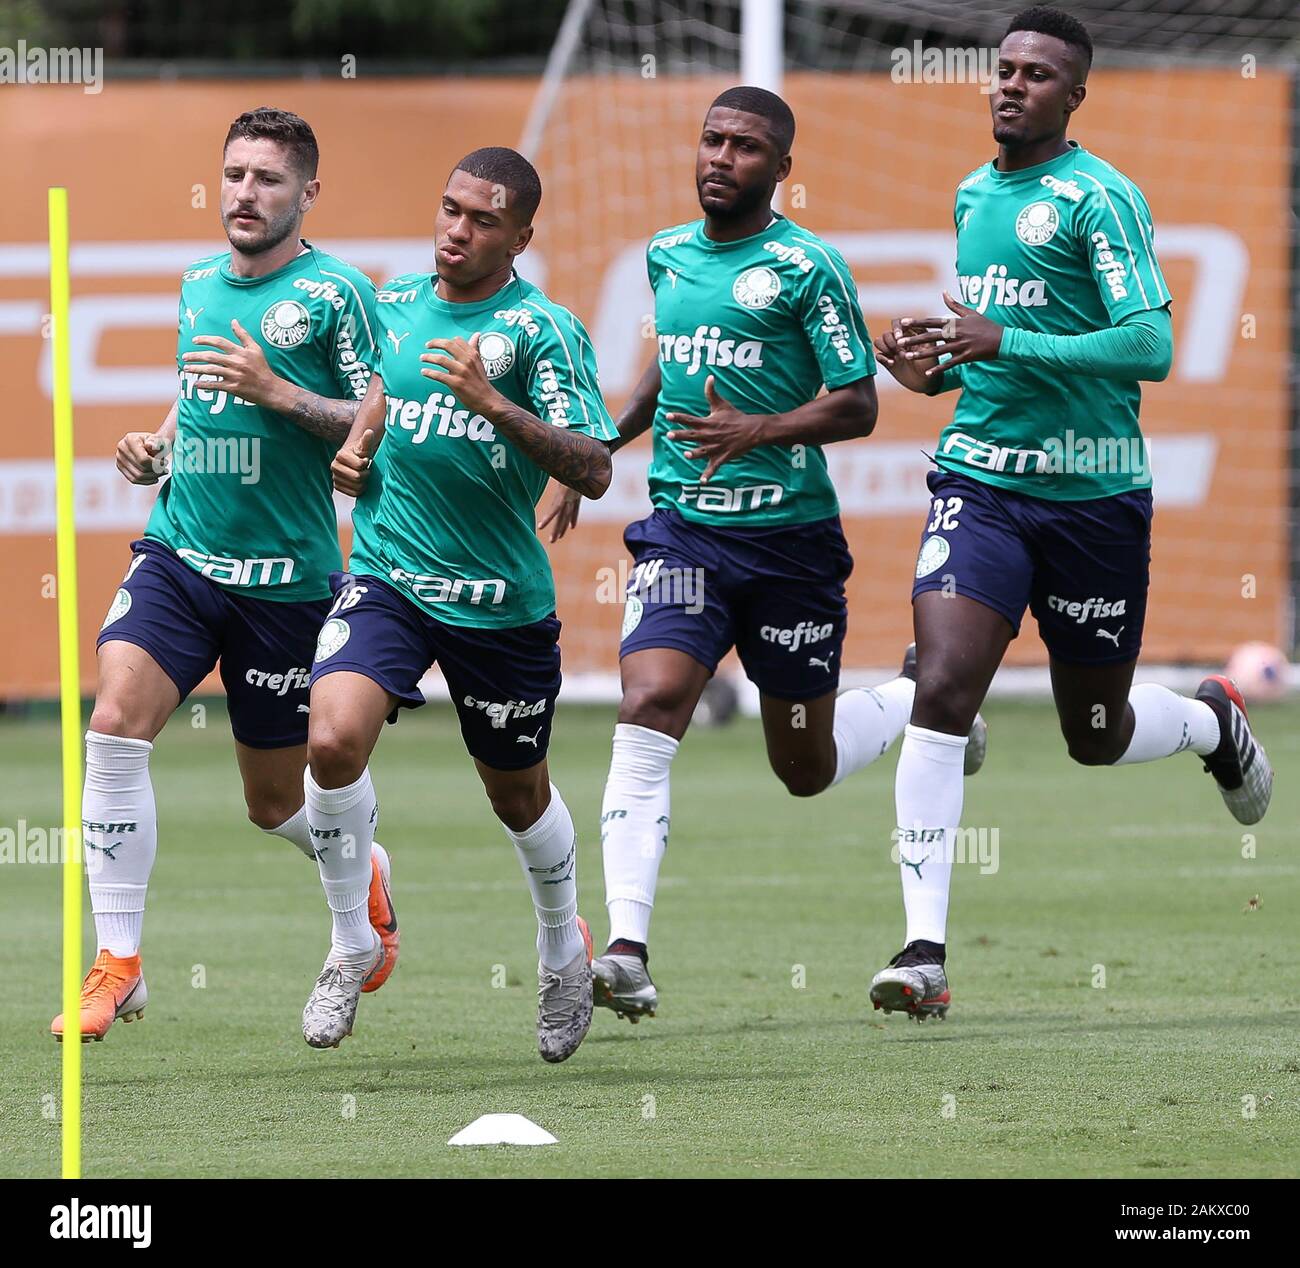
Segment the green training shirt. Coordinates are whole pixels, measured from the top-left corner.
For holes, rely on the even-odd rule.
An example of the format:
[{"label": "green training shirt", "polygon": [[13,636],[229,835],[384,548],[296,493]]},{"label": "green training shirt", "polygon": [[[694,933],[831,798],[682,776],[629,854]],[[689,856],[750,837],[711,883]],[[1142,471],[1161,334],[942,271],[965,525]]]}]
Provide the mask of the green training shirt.
[{"label": "green training shirt", "polygon": [[144,534],[169,546],[190,566],[216,582],[258,598],[297,602],[329,597],[328,573],[341,567],[330,467],[337,446],[298,427],[288,418],[211,387],[182,367],[181,353],[205,350],[191,341],[197,335],[219,335],[237,342],[230,323],[236,319],[265,352],[270,369],[282,379],[327,398],[362,399],[375,358],[374,286],[364,273],[311,246],[287,265],[265,277],[241,278],[231,272],[229,251],[197,262],[182,274],[177,360],[181,377],[176,436],[170,459],[171,475],[161,487]]},{"label": "green training shirt", "polygon": [[421,374],[427,341],[480,335],[478,350],[489,378],[504,397],[548,423],[608,441],[618,434],[602,399],[592,345],[581,322],[530,282],[515,276],[492,297],[476,303],[450,303],[435,294],[436,277],[423,274],[393,278],[377,294],[381,374],[387,396],[385,430],[366,488],[356,505],[351,571],[383,577],[425,612],[450,625],[489,628],[516,627],[542,619],[555,609],[555,591],[548,558],[535,530],[535,507],[550,477],[495,430],[490,420],[467,409],[442,384]]},{"label": "green training shirt", "polygon": [[[1172,301],[1154,252],[1152,216],[1140,189],[1113,167],[1071,141],[1068,151],[1049,161],[1021,171],[1001,172],[989,161],[959,183],[954,208],[960,300],[1006,328],[1076,336],[1110,327],[1130,315],[1167,306]],[[1139,382],[1083,376],[1003,359],[957,366],[961,390],[953,419],[941,435],[935,459],[941,467],[1030,495],[1059,500],[1091,499],[1151,485],[1149,465],[1138,422]]]},{"label": "green training shirt", "polygon": [[704,219],[661,231],[648,244],[647,265],[654,296],[661,385],[653,426],[649,489],[654,507],[674,507],[689,520],[738,527],[805,523],[837,514],[838,504],[821,446],[800,444],[761,446],[721,466],[707,485],[698,483],[707,462],[685,457],[689,444],[668,439],[670,412],[702,416],[709,412],[703,384],[713,374],[717,393],[745,414],[786,413],[814,399],[822,387],[839,388],[875,373],[876,365],[852,276],[840,252],[788,218],[778,215],[764,230],[740,241],[717,243],[704,236]]}]

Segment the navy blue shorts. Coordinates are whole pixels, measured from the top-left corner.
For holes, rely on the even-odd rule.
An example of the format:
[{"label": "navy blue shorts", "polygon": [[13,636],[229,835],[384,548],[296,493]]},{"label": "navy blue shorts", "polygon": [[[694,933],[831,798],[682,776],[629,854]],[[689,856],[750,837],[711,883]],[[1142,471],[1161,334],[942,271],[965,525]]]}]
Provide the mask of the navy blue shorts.
[{"label": "navy blue shorts", "polygon": [[310,678],[313,684],[329,673],[348,670],[371,679],[399,700],[398,708],[417,708],[425,702],[417,684],[430,666],[437,662],[447,683],[469,754],[494,770],[516,770],[531,767],[546,756],[561,678],[559,639],[561,624],[554,614],[526,626],[501,629],[456,627],[434,619],[386,582],[371,575],[336,573],[330,577],[336,597],[321,631]]},{"label": "navy blue shorts", "polygon": [[132,542],[133,559],[99,632],[97,646],[113,641],[129,642],[144,649],[174,682],[183,701],[219,662],[234,739],[251,748],[272,749],[304,744],[307,740],[310,666],[317,635],[331,601],[283,602],[254,598],[204,577],[159,541],[149,539]]},{"label": "navy blue shorts", "polygon": [[932,497],[916,569],[913,597],[934,589],[971,597],[1005,616],[1017,635],[1026,605],[1030,607],[1050,654],[1059,661],[1084,665],[1123,663],[1136,659],[1140,651],[1148,591],[1152,502],[1149,488],[1082,501],[1059,501],[1025,495],[944,470],[933,470],[926,478]]},{"label": "navy blue shorts", "polygon": [[734,645],[748,677],[765,695],[792,701],[811,699],[835,690],[839,680],[841,652],[847,628],[846,581],[854,566],[838,517],[797,525],[741,531],[690,522],[673,509],[661,508],[627,528],[623,539],[636,564],[628,581],[620,657],[651,648],[673,648],[686,653],[712,671]]}]

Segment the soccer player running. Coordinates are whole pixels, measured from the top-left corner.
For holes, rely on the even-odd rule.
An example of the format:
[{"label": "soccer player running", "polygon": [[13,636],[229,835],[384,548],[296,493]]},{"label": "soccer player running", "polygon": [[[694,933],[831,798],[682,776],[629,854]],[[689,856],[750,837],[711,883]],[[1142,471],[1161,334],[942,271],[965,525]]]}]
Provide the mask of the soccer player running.
[{"label": "soccer player running", "polygon": [[[875,364],[851,272],[836,249],[770,207],[776,187],[790,172],[795,119],[783,99],[757,87],[734,87],[720,94],[707,112],[697,152],[696,187],[704,218],[660,231],[648,244],[647,265],[654,294],[658,356],[637,385],[620,419],[616,449],[653,426],[649,482],[653,513],[624,533],[636,565],[628,586],[620,652],[622,695],[601,819],[610,940],[595,964],[596,1002],[635,1022],[656,1011],[659,993],[648,972],[648,935],[660,864],[669,839],[669,769],[708,679],[733,645],[760,692],[765,741],[771,768],[794,796],[814,796],[880,756],[904,727],[913,702],[910,660],[900,677],[874,689],[836,693],[847,622],[845,582],[853,567],[821,445],[867,436],[876,424]],[[543,520],[559,538],[578,520],[579,496],[563,492]]]},{"label": "soccer player running", "polygon": [[1084,101],[1093,45],[1082,24],[1059,10],[1036,6],[1014,17],[999,49],[998,84],[990,100],[998,155],[958,183],[954,213],[963,304],[947,296],[948,316],[899,320],[875,342],[879,359],[904,386],[924,394],[960,389],[954,417],[940,437],[913,593],[919,681],[895,776],[906,946],[870,984],[874,1006],[924,1019],[946,1014],[950,1000],[944,965],[949,884],[963,797],[961,766],[966,732],[1028,604],[1049,652],[1053,694],[1069,755],[1086,766],[1146,762],[1188,750],[1200,756],[1237,821],[1254,824],[1268,808],[1273,776],[1263,749],[1252,736],[1241,695],[1227,678],[1208,676],[1191,699],[1154,684],[1131,685],[1141,640],[1149,580],[1151,481],[1138,421],[1141,380],[1164,380],[1172,360],[1171,298],[1155,256],[1150,208],[1133,181],[1065,136],[1070,116]]},{"label": "soccer player running", "polygon": [[[160,431],[128,433],[117,446],[117,467],[130,482],[150,486],[171,469],[98,636],[98,688],[86,740],[83,828],[98,954],[82,988],[81,1039],[102,1040],[115,1019],[134,1020],[148,1001],[139,953],[146,896],[157,847],[157,817],[149,767],[153,743],[176,708],[219,662],[250,820],[314,856],[302,806],[310,658],[330,601],[329,573],[341,566],[329,466],[364,396],[373,359],[373,286],[364,274],[301,240],[301,227],[319,192],[317,144],[309,124],[294,114],[262,107],[236,118],[224,141],[220,207],[230,251],[195,262],[182,276],[178,345],[179,395]],[[365,904],[386,953],[367,989],[381,986],[397,961],[398,931],[387,890],[388,857],[378,849]],[[50,1029],[62,1039],[61,1013]]]},{"label": "soccer player running", "polygon": [[577,912],[574,826],[569,812],[549,777],[546,756],[561,675],[553,575],[534,527],[535,506],[550,476],[587,497],[602,496],[612,468],[606,443],[616,432],[601,397],[592,347],[580,321],[513,270],[530,241],[542,186],[531,164],[513,150],[493,146],[468,154],[450,175],[435,220],[437,273],[394,278],[376,296],[382,348],[368,394],[334,469],[337,488],[357,498],[351,574],[341,578],[331,617],[322,628],[312,674],[307,815],[333,920],[331,950],[303,1012],[303,1037],[315,1047],[335,1046],[352,1031],[360,990],[378,955],[363,914],[377,804],[367,763],[386,719],[423,703],[418,681],[435,661],[447,681],[465,742],[494,811],[512,841],[537,913],[539,964],[538,1045],[545,1061],[560,1062],[575,1052],[591,1023],[590,937]]}]

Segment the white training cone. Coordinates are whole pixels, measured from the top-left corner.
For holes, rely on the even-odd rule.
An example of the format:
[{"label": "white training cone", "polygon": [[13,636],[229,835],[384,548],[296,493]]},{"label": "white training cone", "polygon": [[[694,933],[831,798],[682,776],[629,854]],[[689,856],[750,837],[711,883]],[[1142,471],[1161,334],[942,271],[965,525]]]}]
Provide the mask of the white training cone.
[{"label": "white training cone", "polygon": [[457,1146],[508,1144],[513,1145],[546,1145],[558,1143],[555,1137],[521,1114],[513,1113],[482,1115],[451,1138],[447,1144]]}]

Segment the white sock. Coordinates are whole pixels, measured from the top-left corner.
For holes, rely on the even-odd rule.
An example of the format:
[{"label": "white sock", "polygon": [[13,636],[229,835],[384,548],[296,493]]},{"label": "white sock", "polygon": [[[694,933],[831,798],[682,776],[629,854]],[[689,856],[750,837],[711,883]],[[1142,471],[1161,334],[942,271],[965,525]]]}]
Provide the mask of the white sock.
[{"label": "white sock", "polygon": [[522,832],[505,829],[515,847],[516,854],[531,893],[538,921],[537,948],[542,964],[551,969],[560,969],[568,965],[583,948],[583,940],[577,923],[576,836],[572,818],[556,787],[552,783],[550,802],[537,821]]},{"label": "white sock", "polygon": [[[274,828],[263,830],[270,835],[275,835],[292,843],[309,859],[315,860],[315,853],[313,849],[304,805],[296,814],[282,824]],[[372,841],[372,852],[387,865],[388,859],[386,851],[377,841]]]},{"label": "white sock", "polygon": [[139,953],[148,882],[156,855],[157,843],[156,807],[148,767],[153,744],[143,740],[118,737],[87,730],[86,737],[86,768],[82,804],[84,857],[99,949],[124,958]]},{"label": "white sock", "polygon": [[368,767],[353,784],[337,789],[323,789],[315,782],[309,767],[304,774],[305,812],[326,897],[332,916],[331,958],[367,956],[372,953],[378,940],[368,920],[368,896],[372,873],[371,850],[377,817],[377,804]]},{"label": "white sock", "polygon": [[1220,726],[1214,711],[1203,702],[1180,695],[1159,685],[1147,683],[1133,686],[1128,701],[1133,710],[1135,721],[1134,731],[1127,750],[1115,761],[1115,765],[1145,762],[1164,758],[1187,749],[1206,757],[1217,748],[1220,741]]},{"label": "white sock", "polygon": [[911,680],[902,676],[872,688],[850,689],[838,696],[835,705],[833,731],[836,754],[836,769],[832,784],[837,784],[849,774],[869,764],[884,753],[902,731],[911,714],[916,684]]},{"label": "white sock", "polygon": [[670,767],[680,742],[667,735],[645,727],[620,723],[615,726],[611,762],[602,804],[601,828],[606,900],[610,923],[609,943],[622,939],[646,944],[660,864],[667,845],[670,803]]},{"label": "white sock", "polygon": [[275,835],[292,843],[308,858],[314,859],[315,855],[312,847],[305,806],[300,808],[292,817],[277,827],[263,830],[270,835]]},{"label": "white sock", "polygon": [[905,945],[917,940],[944,943],[956,830],[960,822],[964,788],[964,752],[969,739],[910,725],[906,726],[896,772],[896,808],[898,820],[898,846],[907,924]]}]

